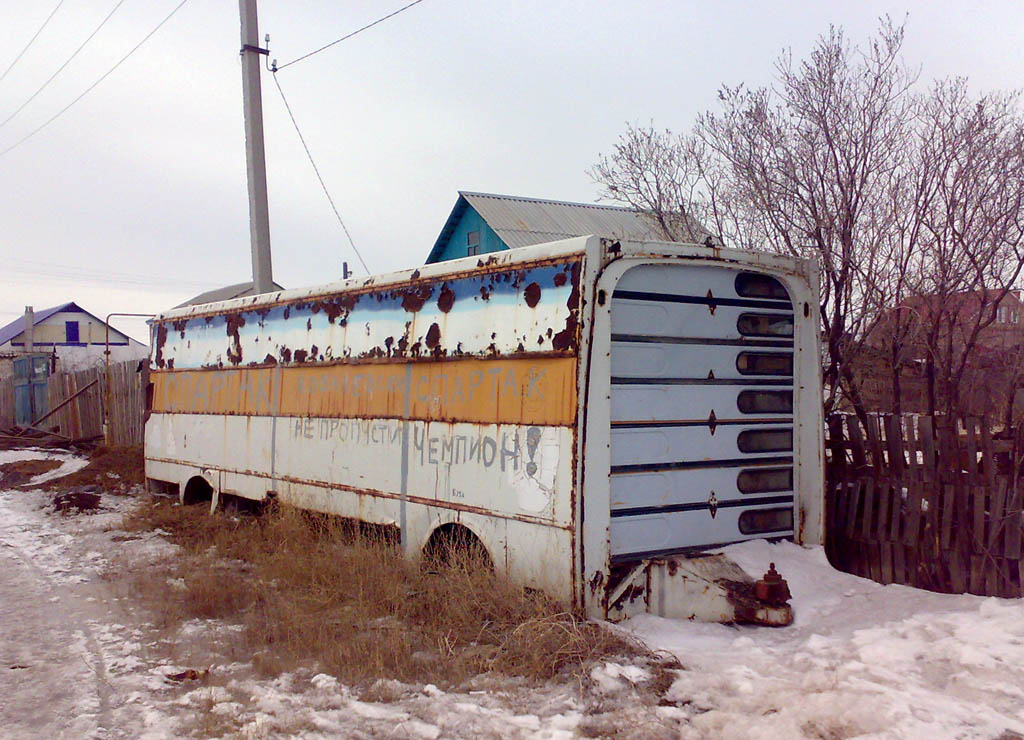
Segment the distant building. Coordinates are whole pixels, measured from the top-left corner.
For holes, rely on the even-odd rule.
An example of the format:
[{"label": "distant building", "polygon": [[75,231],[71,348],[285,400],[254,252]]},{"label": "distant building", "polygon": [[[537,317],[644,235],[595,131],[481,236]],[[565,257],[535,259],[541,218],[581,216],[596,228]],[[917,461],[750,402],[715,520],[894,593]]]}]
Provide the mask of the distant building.
[{"label": "distant building", "polygon": [[[100,318],[90,313],[72,301],[57,306],[37,311],[33,315],[33,352],[50,354],[53,358],[56,371],[73,371],[105,363],[107,324]],[[0,378],[12,375],[13,358],[26,352],[25,315],[0,328]],[[142,359],[148,355],[148,345],[140,343],[117,329],[110,327],[109,334],[111,361]]]},{"label": "distant building", "polygon": [[[1016,400],[1024,380],[1024,369],[1020,364],[1024,355],[1024,302],[1020,289],[1007,291],[995,308],[998,293],[960,292],[944,296],[930,294],[908,296],[899,305],[883,312],[866,337],[865,346],[858,352],[854,370],[859,379],[864,403],[868,410],[890,411],[893,407],[894,361],[901,365],[899,380],[902,412],[928,412],[928,385],[929,331],[937,332],[930,345],[942,348],[938,364],[947,354],[957,363],[962,358],[965,364],[964,375],[958,387],[964,408],[972,414],[1003,418],[1008,404],[1015,406],[1014,418],[1020,418],[1024,409],[1023,398]],[[935,380],[937,393],[941,395],[941,383]],[[970,344],[970,355],[962,356]]]},{"label": "distant building", "polygon": [[948,296],[928,295],[909,296],[898,306],[885,311],[867,338],[870,346],[886,347],[896,340],[900,340],[913,358],[923,359],[927,352],[924,335],[932,325],[938,323],[941,329],[943,341],[951,341],[954,347],[960,346],[975,330],[979,324],[986,324],[978,331],[976,346],[987,350],[1008,350],[1024,344],[1024,301],[1020,290],[1014,288],[1004,295],[995,309],[995,319],[988,324],[998,294],[994,292],[960,292]]},{"label": "distant building", "polygon": [[[665,240],[665,233],[650,214],[625,207],[576,203],[460,191],[459,197],[426,260],[427,264],[560,240],[578,236],[595,235],[608,238],[628,240]],[[711,234],[696,222],[691,225],[694,242],[703,243]]]},{"label": "distant building", "polygon": [[[254,290],[252,281],[248,281],[219,288],[204,292],[174,307],[174,308],[224,301],[259,294]],[[282,286],[273,281],[272,285],[275,291],[285,290]]]}]

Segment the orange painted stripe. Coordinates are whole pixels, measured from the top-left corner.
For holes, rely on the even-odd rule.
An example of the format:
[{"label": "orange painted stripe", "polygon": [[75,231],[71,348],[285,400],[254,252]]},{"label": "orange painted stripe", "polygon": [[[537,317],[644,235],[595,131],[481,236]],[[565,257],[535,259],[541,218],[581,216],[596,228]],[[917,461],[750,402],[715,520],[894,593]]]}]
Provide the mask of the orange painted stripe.
[{"label": "orange painted stripe", "polygon": [[179,413],[329,417],[406,418],[415,420],[550,425],[569,425],[575,421],[577,360],[571,356],[490,360],[470,359],[441,362],[250,368],[207,370],[155,371],[151,375],[154,385],[154,413]]}]

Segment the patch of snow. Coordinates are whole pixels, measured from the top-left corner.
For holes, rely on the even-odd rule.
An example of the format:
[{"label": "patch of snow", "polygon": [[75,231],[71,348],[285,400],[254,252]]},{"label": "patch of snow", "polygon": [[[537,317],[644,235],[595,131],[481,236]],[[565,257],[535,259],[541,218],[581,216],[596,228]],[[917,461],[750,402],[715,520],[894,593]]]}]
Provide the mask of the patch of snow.
[{"label": "patch of snow", "polygon": [[592,668],[589,675],[594,685],[601,693],[610,694],[617,693],[643,682],[650,680],[651,676],[650,672],[641,666],[633,665],[626,665],[610,662],[604,662]]},{"label": "patch of snow", "polygon": [[1024,606],[1021,601],[932,593],[896,585],[885,586],[831,569],[821,548],[803,548],[791,543],[754,541],[722,550],[756,579],[772,561],[789,584],[796,618],[792,627],[772,629],[680,622],[644,615],[629,620],[626,627],[653,649],[669,650],[684,666],[668,695],[683,711],[682,738],[734,739],[847,737],[931,740],[936,737],[991,740],[1006,731],[1024,732]]},{"label": "patch of snow", "polygon": [[52,470],[35,476],[25,483],[25,487],[37,486],[45,482],[69,475],[80,470],[88,465],[88,459],[79,457],[71,457],[73,458],[64,460],[60,466]]},{"label": "patch of snow", "polygon": [[336,690],[338,686],[338,680],[333,676],[321,673],[314,676],[311,680],[311,684],[315,687],[321,690]]}]

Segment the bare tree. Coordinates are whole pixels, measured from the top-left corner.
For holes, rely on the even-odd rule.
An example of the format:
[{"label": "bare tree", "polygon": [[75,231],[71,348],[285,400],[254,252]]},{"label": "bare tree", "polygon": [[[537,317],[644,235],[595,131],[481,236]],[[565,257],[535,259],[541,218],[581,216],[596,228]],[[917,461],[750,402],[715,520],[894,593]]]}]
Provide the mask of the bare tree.
[{"label": "bare tree", "polygon": [[[900,411],[903,373],[926,344],[939,393],[953,409],[972,347],[995,315],[995,308],[1020,272],[1020,189],[1024,180],[1015,159],[1021,133],[1015,96],[986,96],[972,101],[962,80],[940,83],[923,95],[915,92],[917,74],[902,59],[903,28],[883,18],[877,36],[864,48],[852,47],[838,28],[821,37],[807,60],[797,62],[786,52],[776,62],[773,88],[723,87],[718,111],[700,114],[690,134],[678,135],[648,127],[629,127],[609,156],[601,157],[590,174],[604,186],[604,195],[650,213],[669,238],[691,241],[683,216],[702,223],[728,245],[817,259],[823,276],[821,308],[827,412],[845,396],[860,414],[865,410],[855,363],[871,336],[888,358],[894,408]],[[979,294],[978,321],[965,324],[950,296]],[[922,311],[922,294],[939,294],[944,314]]]},{"label": "bare tree", "polygon": [[923,232],[918,292],[929,299],[921,302],[928,383],[929,411],[957,412],[962,406],[962,384],[971,358],[984,332],[996,322],[1001,302],[1017,282],[1024,264],[1024,131],[1015,94],[989,94],[973,100],[963,79],[937,83],[920,105],[920,169],[929,173],[932,196],[923,203],[917,215]]}]

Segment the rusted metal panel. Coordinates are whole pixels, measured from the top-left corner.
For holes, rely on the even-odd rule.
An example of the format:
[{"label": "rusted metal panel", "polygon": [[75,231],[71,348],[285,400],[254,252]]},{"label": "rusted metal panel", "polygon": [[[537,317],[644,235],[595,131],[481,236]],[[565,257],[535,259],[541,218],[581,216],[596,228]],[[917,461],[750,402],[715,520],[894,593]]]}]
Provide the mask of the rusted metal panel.
[{"label": "rusted metal panel", "polygon": [[408,364],[344,364],[281,368],[248,368],[199,371],[158,371],[153,373],[155,412],[323,417],[388,418],[509,424],[572,425],[577,411],[575,357],[526,357],[517,359],[474,359]]},{"label": "rusted metal panel", "polygon": [[427,279],[421,276],[376,287],[339,286],[336,291],[314,295],[272,294],[240,308],[201,307],[172,311],[157,317],[153,361],[156,370],[285,365],[383,360],[399,362],[456,357],[493,357],[539,353],[572,356],[578,351],[579,261],[558,261],[551,263],[478,270],[470,274]]},{"label": "rusted metal panel", "polygon": [[[820,377],[815,275],[812,263],[767,255],[690,245],[615,242],[589,238],[458,260],[402,273],[176,310],[158,317],[154,332],[155,410],[146,428],[147,477],[184,484],[204,470],[216,470],[224,492],[260,499],[269,491],[295,505],[399,527],[406,554],[415,555],[437,526],[460,523],[478,535],[498,565],[523,584],[542,588],[597,617],[605,614],[626,562],[613,562],[610,520],[619,494],[610,487],[612,467],[647,463],[658,443],[675,464],[688,453],[664,441],[701,428],[716,441],[733,439],[737,421],[786,427],[787,462],[767,460],[771,475],[741,484],[743,470],[730,490],[766,505],[757,494],[792,495],[799,540],[817,542],[821,528]],[[691,404],[650,405],[651,412],[637,418],[612,401],[612,379],[622,368],[612,362],[612,297],[619,279],[633,267],[648,266],[655,279],[689,266],[712,279],[717,268],[764,273],[781,280],[793,302],[792,330],[784,310],[758,305],[752,318],[714,301],[715,335],[729,342],[792,342],[792,391],[780,396],[770,377],[748,384],[739,365],[724,393],[695,393]],[[660,365],[638,355],[621,376],[659,389],[681,366],[667,350]],[[612,444],[625,419],[642,431],[660,426],[658,439],[639,434],[636,447]],[[650,495],[708,481],[673,468],[675,478]],[[669,325],[645,319],[638,327],[654,337]],[[715,414],[691,415],[709,403]],[[741,385],[755,395],[730,392]]]}]

